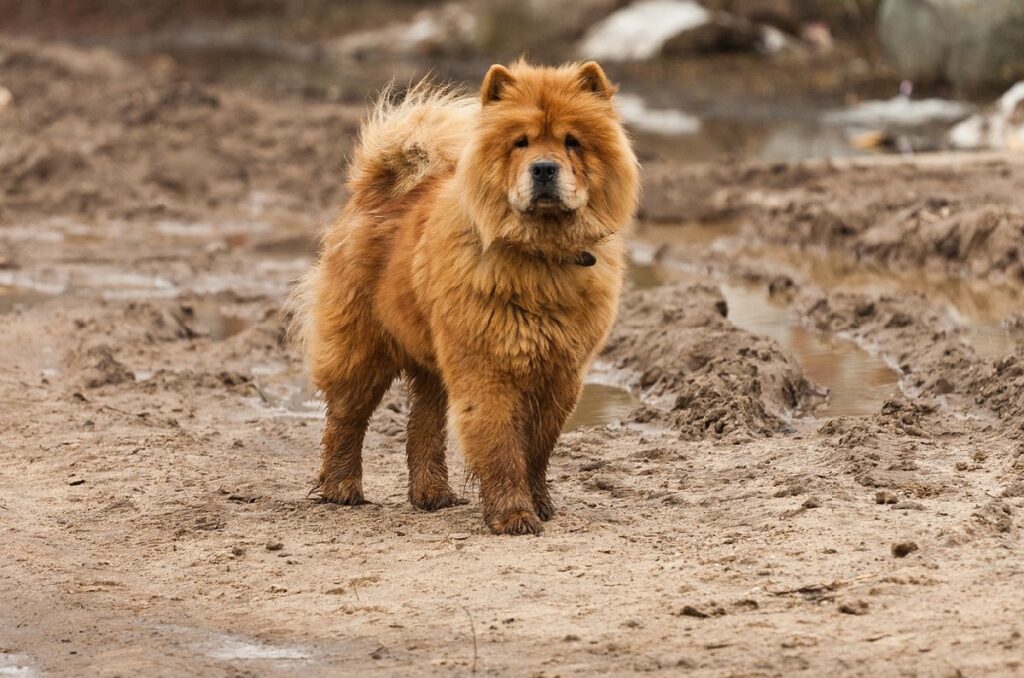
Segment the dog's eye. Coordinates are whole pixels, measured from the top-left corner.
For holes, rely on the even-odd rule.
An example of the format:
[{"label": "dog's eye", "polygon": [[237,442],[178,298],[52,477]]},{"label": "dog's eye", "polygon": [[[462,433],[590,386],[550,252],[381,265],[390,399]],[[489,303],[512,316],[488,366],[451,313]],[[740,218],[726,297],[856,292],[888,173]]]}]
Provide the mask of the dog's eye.
[{"label": "dog's eye", "polygon": [[581,145],[578,139],[572,135],[567,135],[565,139],[565,144],[566,148],[571,150],[576,149],[580,149]]},{"label": "dog's eye", "polygon": [[529,141],[527,136],[522,136],[513,143],[516,148],[525,148],[529,146]]}]

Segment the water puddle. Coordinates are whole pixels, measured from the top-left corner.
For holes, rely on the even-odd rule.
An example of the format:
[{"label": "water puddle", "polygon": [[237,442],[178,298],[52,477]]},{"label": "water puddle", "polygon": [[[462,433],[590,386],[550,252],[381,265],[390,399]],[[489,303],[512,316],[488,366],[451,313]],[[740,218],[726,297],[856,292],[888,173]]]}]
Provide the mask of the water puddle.
[{"label": "water puddle", "polygon": [[620,422],[633,410],[642,405],[641,401],[632,395],[629,391],[616,386],[600,383],[586,383],[583,388],[581,396],[575,410],[563,427],[563,431],[566,432],[585,427],[613,424]]},{"label": "water puddle", "polygon": [[[868,415],[877,412],[882,403],[899,393],[899,375],[879,357],[867,353],[852,342],[821,334],[804,327],[794,310],[770,299],[763,286],[727,283],[711,279],[720,289],[728,305],[728,318],[735,325],[754,334],[771,338],[796,357],[808,379],[829,389],[828,401],[816,413],[824,417]],[[641,279],[662,284],[668,280],[691,283],[709,282],[709,276],[679,271],[667,272],[659,266],[634,264],[634,269],[645,271]],[[642,285],[634,278],[639,288],[652,286]]]},{"label": "water puddle", "polygon": [[[836,251],[820,249],[800,250],[778,245],[744,242],[736,237],[740,229],[737,223],[726,223],[721,226],[696,224],[668,225],[645,225],[638,237],[643,238],[637,252],[644,263],[653,263],[658,247],[675,246],[685,256],[686,247],[709,247],[733,261],[743,262],[811,283],[825,290],[872,294],[921,293],[934,305],[946,312],[966,331],[966,341],[984,358],[1000,357],[1016,350],[1017,344],[1007,324],[1008,319],[1024,310],[1019,288],[980,280],[967,279],[920,267],[893,268],[856,260]],[[671,271],[654,264],[655,271],[641,273],[646,278],[675,275]]]},{"label": "water puddle", "polygon": [[182,302],[182,309],[190,323],[191,327],[201,334],[215,340],[224,340],[239,333],[252,325],[252,320],[246,317],[242,310],[233,310],[230,304],[213,297],[202,297]]},{"label": "water puddle", "polygon": [[[297,381],[294,376],[287,373],[284,366],[260,365],[253,368],[253,373],[260,387],[264,406],[269,407],[274,416],[319,420],[324,416],[324,405],[305,380]],[[634,409],[643,403],[627,390],[611,384],[592,381],[584,384],[581,397],[573,413],[562,428],[566,432],[580,428],[619,423]]]},{"label": "water puddle", "polygon": [[0,315],[17,312],[42,302],[51,297],[46,293],[28,288],[4,285],[0,285]]},{"label": "water puddle", "polygon": [[[730,222],[720,227],[696,224],[645,226],[640,231],[631,276],[636,287],[644,288],[667,282],[713,282],[718,284],[728,304],[730,320],[737,326],[757,334],[771,337],[796,356],[809,379],[830,389],[829,403],[818,412],[826,416],[869,414],[875,412],[884,400],[898,393],[898,375],[887,363],[845,340],[814,332],[804,326],[794,310],[770,298],[764,286],[714,278],[698,269],[686,249],[715,253],[730,260],[809,282],[825,290],[875,294],[920,292],[932,303],[950,314],[966,331],[966,340],[982,357],[999,357],[1016,350],[1016,342],[1004,321],[1022,309],[1019,291],[1011,287],[953,277],[915,267],[894,270],[856,261],[839,253],[822,250],[799,251],[787,247],[743,242],[737,236],[739,225]],[[663,262],[660,255],[664,247],[673,247],[680,258],[673,264]]]},{"label": "water puddle", "polygon": [[0,652],[0,676],[7,676],[23,678],[30,678],[39,675],[36,671],[27,664],[27,658],[23,655]]},{"label": "water puddle", "polygon": [[877,412],[883,402],[899,394],[899,375],[879,357],[871,355],[851,342],[815,332],[803,326],[793,310],[771,301],[763,288],[725,284],[719,286],[728,304],[728,317],[735,325],[752,333],[772,338],[796,357],[808,379],[829,389],[829,397],[825,405],[817,410],[817,414],[828,417],[865,415]]},{"label": "water puddle", "polygon": [[226,637],[219,642],[208,647],[205,653],[211,658],[228,661],[237,660],[307,660],[313,656],[311,652],[298,647],[274,646],[262,643]]}]

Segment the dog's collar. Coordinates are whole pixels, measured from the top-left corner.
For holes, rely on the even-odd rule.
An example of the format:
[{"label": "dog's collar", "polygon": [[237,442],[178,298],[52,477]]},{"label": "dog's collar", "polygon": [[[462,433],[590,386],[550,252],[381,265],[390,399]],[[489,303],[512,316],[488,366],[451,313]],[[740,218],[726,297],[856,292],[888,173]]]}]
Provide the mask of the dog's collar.
[{"label": "dog's collar", "polygon": [[587,250],[581,250],[574,256],[566,258],[560,257],[550,257],[539,251],[534,252],[533,256],[538,260],[542,260],[551,263],[569,264],[570,263],[582,267],[592,267],[597,263],[597,259],[595,255]]}]

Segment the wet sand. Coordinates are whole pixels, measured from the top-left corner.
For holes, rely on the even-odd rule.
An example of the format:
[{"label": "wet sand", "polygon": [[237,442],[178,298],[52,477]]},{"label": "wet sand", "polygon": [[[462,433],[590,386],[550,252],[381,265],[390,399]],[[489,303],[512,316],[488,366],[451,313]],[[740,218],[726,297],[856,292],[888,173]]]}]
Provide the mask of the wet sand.
[{"label": "wet sand", "polygon": [[595,366],[584,404],[559,444],[550,474],[558,514],[540,538],[498,538],[487,533],[457,449],[448,454],[455,484],[469,503],[429,515],[405,501],[404,432],[408,403],[397,385],[374,418],[365,449],[367,506],[348,508],[311,501],[321,423],[319,403],[306,389],[297,353],[283,342],[280,311],[290,283],[310,262],[318,229],[343,203],[340,164],[362,107],[191,81],[165,62],[131,63],[107,51],[7,40],[0,42],[0,77],[14,99],[0,114],[0,495],[4,545],[0,579],[0,671],[17,675],[450,673],[777,675],[1016,675],[1022,671],[1021,512],[1024,507],[1024,370],[1020,351],[1024,161],[1010,156],[953,156],[844,161],[682,163],[645,146],[645,195],[632,279],[608,347]]}]

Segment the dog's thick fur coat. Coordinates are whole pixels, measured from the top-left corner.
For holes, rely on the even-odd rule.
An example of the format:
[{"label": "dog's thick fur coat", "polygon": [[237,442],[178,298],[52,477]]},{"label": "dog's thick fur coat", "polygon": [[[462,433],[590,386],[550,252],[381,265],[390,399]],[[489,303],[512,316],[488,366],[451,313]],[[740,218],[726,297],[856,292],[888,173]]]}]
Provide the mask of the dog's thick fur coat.
[{"label": "dog's thick fur coat", "polygon": [[[325,499],[345,504],[364,503],[360,449],[370,416],[395,377],[406,375],[412,399],[407,445],[410,502],[428,511],[457,503],[446,474],[445,445],[449,422],[480,488],[485,522],[497,534],[537,533],[553,512],[546,481],[547,462],[563,425],[579,398],[582,376],[613,324],[626,264],[625,240],[637,203],[638,165],[612,103],[614,88],[593,62],[545,69],[521,63],[489,69],[479,101],[421,84],[396,105],[383,98],[364,128],[349,171],[350,199],[340,217],[325,233],[318,262],[296,291],[294,307],[315,386],[323,393],[327,408],[319,489]],[[548,184],[539,179],[538,166],[550,168]]]}]

